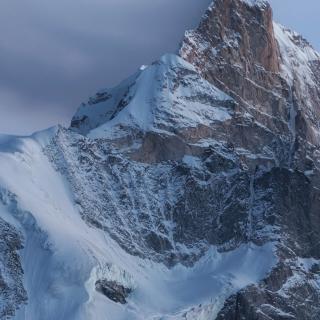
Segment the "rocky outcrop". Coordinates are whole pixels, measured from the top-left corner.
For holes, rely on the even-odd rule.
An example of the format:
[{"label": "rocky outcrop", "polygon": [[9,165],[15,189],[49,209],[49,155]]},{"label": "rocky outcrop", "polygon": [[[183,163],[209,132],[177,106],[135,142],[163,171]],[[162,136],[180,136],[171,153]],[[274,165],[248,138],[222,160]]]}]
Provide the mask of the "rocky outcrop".
[{"label": "rocky outcrop", "polygon": [[[19,250],[23,249],[22,236],[16,229],[4,220],[0,218],[0,252],[1,250],[0,263],[0,319],[7,319],[15,315],[16,311],[20,305],[27,302],[27,294],[23,286],[23,272],[20,257],[18,253]],[[2,199],[0,193],[0,207],[2,204]]]},{"label": "rocky outcrop", "polygon": [[280,53],[273,29],[272,10],[269,4],[265,1],[253,3],[247,1],[231,0],[217,0],[210,6],[197,29],[186,33],[180,51],[182,57],[196,66],[199,72],[212,83],[250,107],[270,114],[275,111],[285,119],[285,110],[284,101],[278,98],[282,95],[282,88],[283,84],[279,76],[280,66]]},{"label": "rocky outcrop", "polygon": [[108,298],[113,301],[117,303],[125,304],[127,302],[126,300],[131,292],[132,290],[121,285],[114,281],[110,281],[103,279],[99,280],[95,283],[96,290],[100,292]]},{"label": "rocky outcrop", "polygon": [[[262,320],[273,319],[278,320],[301,319],[310,319],[314,320],[319,319],[320,313],[318,306],[320,299],[318,282],[319,280],[319,273],[315,271],[318,267],[318,263],[302,261],[297,265],[295,261],[290,261],[283,265],[279,265],[271,274],[269,278],[265,280],[258,286],[251,286],[239,292],[228,299],[216,319],[219,320],[247,319],[252,320]],[[309,264],[309,268],[304,266]]]}]

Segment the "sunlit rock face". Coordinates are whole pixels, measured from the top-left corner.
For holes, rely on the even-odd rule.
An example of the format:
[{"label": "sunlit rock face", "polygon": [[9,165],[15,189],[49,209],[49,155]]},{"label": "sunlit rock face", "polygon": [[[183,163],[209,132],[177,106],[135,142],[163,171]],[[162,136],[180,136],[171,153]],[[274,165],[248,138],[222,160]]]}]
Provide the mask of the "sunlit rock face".
[{"label": "sunlit rock face", "polygon": [[180,52],[181,56],[196,66],[200,73],[211,82],[249,103],[269,114],[276,109],[279,114],[285,111],[282,105],[273,106],[277,101],[277,94],[281,94],[281,79],[278,74],[280,70],[280,54],[274,31],[271,6],[265,2],[251,4],[245,1],[231,0],[216,0],[208,9],[199,26],[196,30],[186,32]]},{"label": "sunlit rock face", "polygon": [[20,320],[61,320],[174,319],[218,320],[251,319],[319,319],[320,221],[319,139],[320,57],[302,37],[273,22],[271,6],[264,0],[216,0],[209,7],[197,29],[186,32],[178,55],[166,54],[151,65],[143,68],[114,88],[101,90],[80,106],[68,128],[57,127],[26,138],[0,136],[0,225],[3,236],[0,276],[1,317],[8,316]]},{"label": "sunlit rock face", "polygon": [[[319,79],[319,54],[299,35],[272,22],[272,12],[270,7],[265,1],[216,1],[211,5],[197,29],[186,33],[180,51],[180,55],[195,66],[200,74],[209,81],[232,96],[239,106],[237,115],[242,137],[241,146],[250,151],[258,147],[262,150],[273,150],[274,167],[255,179],[254,189],[258,195],[256,182],[263,180],[263,190],[267,192],[272,200],[263,210],[264,214],[272,212],[269,223],[274,219],[281,230],[281,263],[259,287],[247,289],[230,298],[217,319],[287,319],[294,318],[318,319],[319,311],[316,305],[319,298],[317,273],[310,271],[312,266],[298,265],[292,261],[294,254],[304,257],[319,259],[319,250],[316,244],[320,238],[316,225],[319,218],[319,109],[320,104]],[[309,292],[312,302],[304,307],[297,307],[302,292]],[[248,113],[252,119],[252,124],[243,125],[244,119],[248,118]],[[255,129],[250,129],[257,124],[260,128],[260,133]],[[259,142],[253,140],[253,136],[258,137]],[[312,281],[306,281],[309,275]],[[292,203],[293,198],[299,202]],[[258,168],[262,167],[259,160]],[[237,138],[231,135],[233,141]],[[253,202],[257,203],[257,196]]]},{"label": "sunlit rock face", "polygon": [[[302,37],[272,22],[272,11],[269,4],[263,1],[232,1],[216,0],[211,6],[206,13],[197,29],[186,33],[179,54],[185,59],[195,65],[200,74],[209,81],[232,96],[240,105],[238,117],[243,122],[247,113],[253,116],[255,121],[264,127],[267,134],[271,132],[267,147],[274,143],[279,144],[278,138],[282,138],[280,144],[286,144],[286,151],[277,159],[282,165],[297,167],[302,170],[308,165],[308,157],[318,159],[317,149],[319,145],[319,75],[318,71],[319,55]],[[257,147],[256,141],[249,142],[253,135],[246,129],[246,145],[251,144],[251,148]],[[261,147],[266,147],[264,142]]]}]

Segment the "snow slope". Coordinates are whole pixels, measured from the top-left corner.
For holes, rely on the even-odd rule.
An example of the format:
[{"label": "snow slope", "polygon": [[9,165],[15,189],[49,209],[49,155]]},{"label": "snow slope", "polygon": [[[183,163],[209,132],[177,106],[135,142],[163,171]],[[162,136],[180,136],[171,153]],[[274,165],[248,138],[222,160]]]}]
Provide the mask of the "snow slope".
[{"label": "snow slope", "polygon": [[164,130],[171,132],[179,128],[190,127],[195,127],[200,124],[208,125],[216,121],[225,121],[231,119],[232,112],[222,105],[232,101],[230,97],[199,76],[194,67],[181,58],[173,54],[167,54],[150,66],[144,68],[111,90],[102,90],[86,104],[82,104],[73,119],[72,124],[78,131],[87,135],[92,138],[114,138],[126,135],[134,129],[145,132],[150,131],[160,132]]},{"label": "snow slope", "polygon": [[[24,234],[24,248],[20,251],[24,273],[24,283],[28,296],[28,303],[17,312],[15,319],[22,320],[55,319],[68,320],[81,319],[85,320],[146,319],[181,319],[184,313],[193,312],[194,308],[205,303],[205,310],[192,319],[209,319],[221,308],[225,298],[237,290],[263,278],[276,262],[273,246],[269,244],[262,247],[244,245],[236,250],[226,253],[220,253],[213,247],[200,261],[190,268],[178,265],[171,269],[157,263],[131,256],[123,251],[108,235],[97,229],[88,226],[81,218],[74,201],[67,182],[63,176],[53,169],[52,165],[44,154],[43,149],[57,130],[52,129],[30,137],[3,139],[0,148],[0,183],[3,198],[7,194],[6,204],[0,208],[0,217],[12,224]],[[116,281],[134,289],[126,306],[114,303],[96,291],[94,285],[96,280],[102,277]],[[205,318],[199,317],[204,312],[210,314]]]}]

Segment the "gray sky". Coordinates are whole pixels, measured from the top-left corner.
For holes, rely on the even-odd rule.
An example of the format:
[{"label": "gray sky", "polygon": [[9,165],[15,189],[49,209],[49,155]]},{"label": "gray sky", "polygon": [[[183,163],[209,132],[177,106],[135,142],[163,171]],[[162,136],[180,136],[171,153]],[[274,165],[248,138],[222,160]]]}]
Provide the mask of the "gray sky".
[{"label": "gray sky", "polygon": [[[104,87],[113,86],[136,70],[140,65],[150,63],[166,52],[175,52],[185,30],[196,26],[202,13],[211,1],[207,0],[59,0],[52,1],[43,0],[0,0],[0,133],[27,134],[58,123],[68,124],[78,105],[99,89]],[[300,32],[312,42],[316,47],[320,48],[320,33],[317,20],[320,12],[320,0],[270,0],[274,7],[276,20]]]}]

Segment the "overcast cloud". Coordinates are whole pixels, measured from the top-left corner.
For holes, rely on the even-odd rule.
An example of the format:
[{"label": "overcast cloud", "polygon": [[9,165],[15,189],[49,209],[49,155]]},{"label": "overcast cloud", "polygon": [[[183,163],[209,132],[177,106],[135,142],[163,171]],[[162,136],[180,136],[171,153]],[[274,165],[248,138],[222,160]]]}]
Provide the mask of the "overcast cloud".
[{"label": "overcast cloud", "polygon": [[[211,0],[59,0],[52,1],[44,0],[0,0],[0,132],[6,133],[25,134],[59,123],[67,124],[78,105],[89,96],[102,87],[112,86],[135,71],[140,65],[150,63],[166,52],[175,52],[185,30],[196,26],[202,13]],[[319,0],[271,0],[275,9],[275,18],[282,23],[297,30],[307,37],[316,47],[320,47],[318,20],[320,9]]]}]

